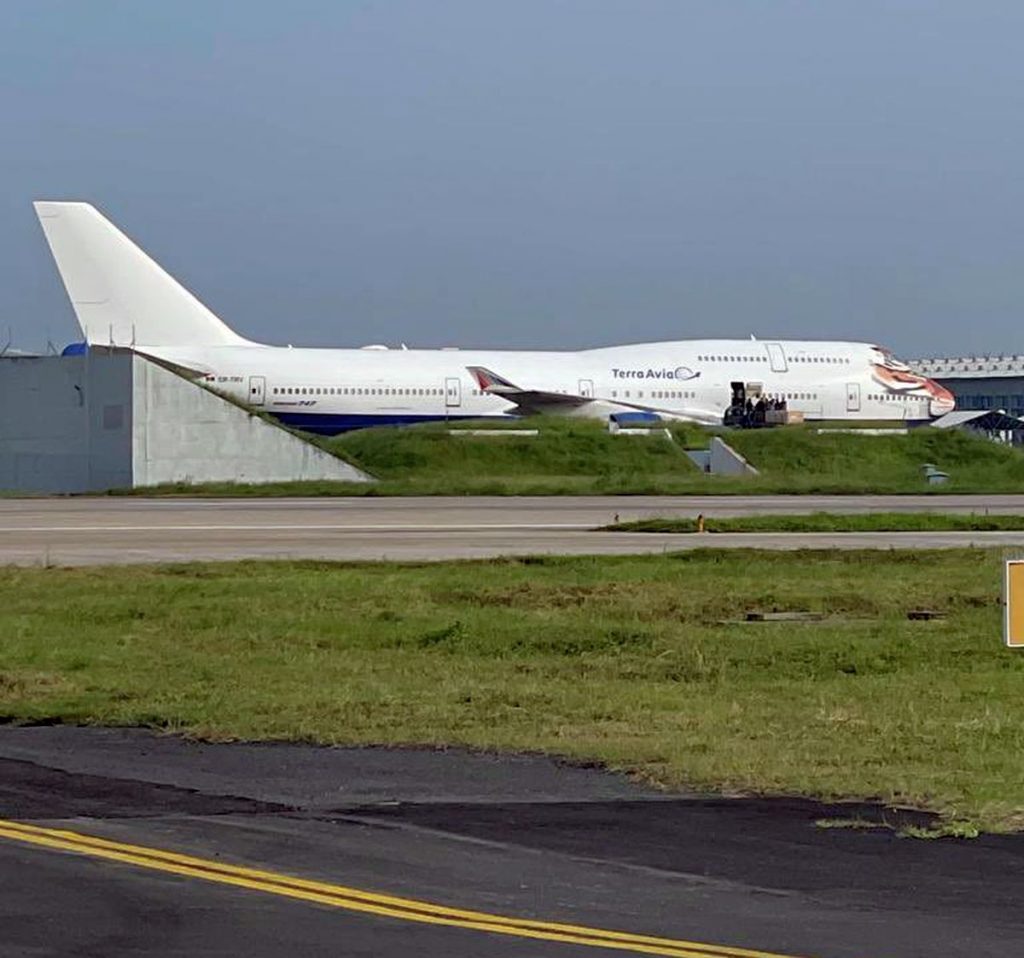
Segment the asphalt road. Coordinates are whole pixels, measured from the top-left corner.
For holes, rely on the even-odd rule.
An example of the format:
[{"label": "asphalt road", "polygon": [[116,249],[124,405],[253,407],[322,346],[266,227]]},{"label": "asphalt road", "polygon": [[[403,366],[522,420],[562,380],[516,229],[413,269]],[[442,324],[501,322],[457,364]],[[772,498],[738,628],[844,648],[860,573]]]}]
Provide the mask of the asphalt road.
[{"label": "asphalt road", "polygon": [[778,548],[935,548],[972,545],[1024,548],[1024,533],[717,534],[710,536],[592,532],[613,521],[656,516],[731,516],[811,512],[931,511],[1024,513],[1024,496],[991,496],[887,496],[601,497],[533,497],[261,499],[92,498],[70,499],[0,499],[0,564],[62,565],[254,558],[390,559],[423,560],[533,554],[614,554],[659,552],[705,546]]},{"label": "asphalt road", "polygon": [[[327,749],[288,745],[202,745],[131,730],[4,727],[0,740],[0,955],[305,955],[574,956],[646,952],[700,958],[728,958],[736,947],[805,958],[998,958],[1019,954],[1024,937],[1024,838],[1006,837],[925,842],[899,838],[889,829],[821,829],[819,818],[878,817],[879,810],[802,802],[664,796],[598,770],[574,768],[540,757],[502,758],[451,751]],[[571,944],[558,939],[565,923],[576,927]],[[645,944],[625,935],[656,936],[663,944]],[[483,917],[446,919],[469,908]]]}]

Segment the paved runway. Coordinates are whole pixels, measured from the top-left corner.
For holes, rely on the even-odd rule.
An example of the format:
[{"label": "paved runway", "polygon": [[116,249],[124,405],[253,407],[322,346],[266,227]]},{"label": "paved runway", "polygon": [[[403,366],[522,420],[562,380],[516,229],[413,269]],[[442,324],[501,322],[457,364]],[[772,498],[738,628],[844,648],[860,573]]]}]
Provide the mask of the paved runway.
[{"label": "paved runway", "polygon": [[1024,495],[960,496],[547,497],[244,499],[110,498],[42,499],[0,499],[0,564],[62,565],[257,558],[392,559],[412,561],[533,554],[614,554],[659,552],[699,547],[824,548],[936,548],[973,545],[1024,548],[1024,533],[717,534],[708,536],[593,532],[593,528],[616,521],[654,516],[731,516],[812,512],[930,511],[1024,513]]},{"label": "paved runway", "polygon": [[800,958],[995,958],[1018,954],[1023,940],[1024,840],[1014,836],[925,842],[899,839],[888,829],[820,829],[816,819],[877,816],[877,810],[806,802],[663,796],[613,775],[529,755],[508,758],[451,751],[330,749],[291,745],[197,744],[137,730],[5,727],[0,736],[0,955],[238,955],[328,955],[571,956],[642,953],[692,958],[738,958],[737,948]]}]

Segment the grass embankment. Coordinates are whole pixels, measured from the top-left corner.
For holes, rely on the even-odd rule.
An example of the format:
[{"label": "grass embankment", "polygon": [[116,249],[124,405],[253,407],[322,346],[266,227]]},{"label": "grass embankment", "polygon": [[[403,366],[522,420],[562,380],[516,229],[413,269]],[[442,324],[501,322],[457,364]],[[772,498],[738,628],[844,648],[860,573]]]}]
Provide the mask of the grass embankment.
[{"label": "grass embankment", "polygon": [[426,494],[456,492],[508,494],[576,494],[660,487],[701,475],[683,451],[687,442],[707,444],[708,439],[698,427],[684,427],[677,436],[682,442],[669,441],[662,433],[649,436],[615,436],[599,422],[550,416],[536,417],[496,427],[493,422],[460,425],[460,434],[476,427],[501,430],[538,429],[538,436],[496,435],[451,435],[449,428],[438,424],[405,430],[385,429],[360,430],[326,441],[325,446],[379,478],[386,490]]},{"label": "grass embankment", "polygon": [[[745,517],[705,518],[703,532],[714,533],[892,532],[989,531],[1024,531],[1024,515],[991,515],[924,513],[880,513],[846,514],[820,512],[806,514],[749,516]],[[688,534],[699,532],[696,518],[651,518],[613,524],[604,528],[611,531],[674,533]]]},{"label": "grass embankment", "polygon": [[[656,436],[612,436],[599,422],[558,417],[538,417],[507,423],[460,423],[457,428],[537,428],[539,436],[451,436],[445,424],[361,430],[318,442],[381,480],[373,484],[314,482],[309,483],[182,485],[134,491],[142,494],[163,493],[226,495],[447,495],[668,494],[1005,492],[1024,491],[1024,453],[954,430],[916,429],[905,435],[816,434],[813,426],[726,432],[723,437],[761,471],[760,476],[738,477],[707,476],[695,468],[682,450],[707,446],[711,434],[697,427],[679,423],[669,427],[675,442]],[[949,483],[929,487],[921,469],[928,462],[951,474]]]},{"label": "grass embankment", "polygon": [[[491,749],[544,750],[626,769],[666,786],[870,798],[917,804],[994,829],[1024,825],[1024,724],[1020,720],[1024,658],[1001,647],[1001,556],[990,551],[769,553],[704,550],[671,556],[514,560],[426,565],[259,563],[120,569],[0,569],[0,713],[14,720],[143,725],[217,738],[288,739],[333,743],[456,744]],[[808,610],[827,614],[824,621],[747,624],[736,622],[751,610]],[[917,606],[945,611],[945,621],[911,622],[905,614]]]},{"label": "grass embankment", "polygon": [[[880,436],[849,434],[817,434],[812,426],[732,432],[725,439],[763,473],[750,485],[770,492],[873,493],[933,492],[938,493],[978,492],[1024,492],[1024,455],[1017,449],[960,431],[922,427],[910,430],[907,435]],[[939,486],[927,486],[922,471],[924,463],[931,463],[949,474],[949,482]]]},{"label": "grass embankment", "polygon": [[[367,496],[416,495],[559,495],[654,491],[703,477],[684,453],[684,444],[707,444],[709,438],[698,426],[682,426],[676,434],[681,442],[670,441],[661,434],[650,436],[614,436],[599,422],[550,416],[500,422],[488,421],[363,429],[315,442],[380,480],[374,483],[296,482],[250,485],[223,483],[195,486],[186,484],[134,490],[136,494],[168,493],[226,495],[348,495]],[[499,431],[508,435],[470,436],[467,431],[478,428]],[[514,430],[538,429],[538,436],[514,435]]]}]

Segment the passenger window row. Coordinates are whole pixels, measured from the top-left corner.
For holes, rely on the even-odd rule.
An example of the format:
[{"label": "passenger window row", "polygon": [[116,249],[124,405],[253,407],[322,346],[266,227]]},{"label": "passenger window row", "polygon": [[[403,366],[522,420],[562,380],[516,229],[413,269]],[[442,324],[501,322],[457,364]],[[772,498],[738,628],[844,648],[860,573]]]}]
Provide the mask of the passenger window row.
[{"label": "passenger window row", "polygon": [[415,396],[439,396],[444,394],[444,390],[438,388],[358,387],[274,387],[272,393],[279,395],[360,395]]},{"label": "passenger window row", "polygon": [[[653,390],[649,393],[651,398],[664,399],[680,399],[695,398],[697,393],[690,391],[679,391]],[[623,398],[634,398],[630,390],[624,390],[622,394]],[[635,398],[644,398],[644,390],[636,390]],[[618,398],[620,393],[616,390],[611,390],[611,398]]]},{"label": "passenger window row", "polygon": [[[698,361],[713,362],[752,362],[763,363],[768,361],[768,356],[702,355],[697,357]],[[799,355],[787,357],[791,363],[817,363],[850,365],[851,359],[842,357],[816,356],[806,356]]]}]

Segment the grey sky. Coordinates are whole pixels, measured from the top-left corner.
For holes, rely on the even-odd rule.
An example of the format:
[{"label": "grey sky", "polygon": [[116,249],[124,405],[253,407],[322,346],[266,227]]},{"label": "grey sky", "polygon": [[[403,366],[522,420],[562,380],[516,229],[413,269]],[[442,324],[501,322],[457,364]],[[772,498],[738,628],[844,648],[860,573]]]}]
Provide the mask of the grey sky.
[{"label": "grey sky", "polygon": [[395,0],[391,2],[7,0],[0,5],[0,274],[4,289],[0,336],[23,348],[70,342],[78,333],[29,203],[34,198],[85,199],[99,206],[228,323],[250,338],[298,344],[353,345],[382,341],[426,345],[566,347],[712,335],[850,338],[885,342],[904,354],[1024,348],[1024,122],[1024,3],[954,0]]}]

